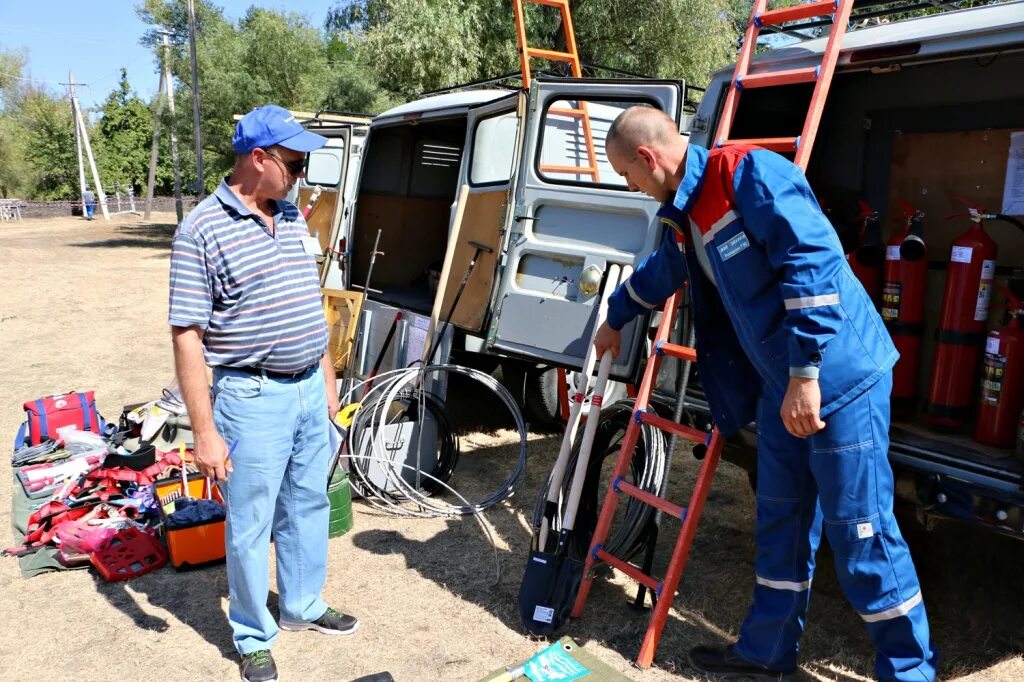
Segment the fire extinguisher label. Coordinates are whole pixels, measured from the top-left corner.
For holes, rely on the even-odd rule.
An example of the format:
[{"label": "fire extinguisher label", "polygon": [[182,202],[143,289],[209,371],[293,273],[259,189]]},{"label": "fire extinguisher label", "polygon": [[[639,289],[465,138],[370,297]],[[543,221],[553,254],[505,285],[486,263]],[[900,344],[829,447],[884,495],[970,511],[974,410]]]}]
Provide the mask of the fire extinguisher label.
[{"label": "fire extinguisher label", "polygon": [[984,281],[979,284],[975,313],[974,316],[974,321],[987,321],[989,301],[991,293],[991,285]]},{"label": "fire extinguisher label", "polygon": [[973,252],[973,248],[971,247],[958,246],[954,245],[952,248],[950,262],[970,264]]},{"label": "fire extinguisher label", "polygon": [[981,277],[982,280],[990,280],[994,279],[995,271],[995,260],[983,260],[982,270]]},{"label": "fire extinguisher label", "polygon": [[998,354],[1000,346],[1000,338],[995,336],[989,336],[986,340],[986,353],[993,354]]},{"label": "fire extinguisher label", "polygon": [[896,320],[899,316],[902,288],[902,283],[894,281],[886,281],[884,284],[881,311],[882,319],[891,321]]},{"label": "fire extinguisher label", "polygon": [[1006,362],[1006,356],[990,353],[986,353],[984,371],[982,382],[982,404],[994,405],[998,403],[1004,378]]},{"label": "fire extinguisher label", "polygon": [[886,246],[886,260],[893,261],[900,261],[900,246]]}]

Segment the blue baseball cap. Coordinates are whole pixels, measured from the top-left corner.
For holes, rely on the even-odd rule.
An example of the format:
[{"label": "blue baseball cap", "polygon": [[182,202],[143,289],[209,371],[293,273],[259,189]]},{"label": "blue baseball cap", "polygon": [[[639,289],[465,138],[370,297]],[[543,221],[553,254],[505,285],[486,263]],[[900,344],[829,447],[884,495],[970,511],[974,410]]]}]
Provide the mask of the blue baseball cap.
[{"label": "blue baseball cap", "polygon": [[324,146],[328,139],[304,129],[290,112],[280,106],[267,105],[257,108],[245,115],[238,121],[232,141],[232,146],[237,154],[246,154],[257,148],[265,148],[278,145],[297,152],[308,153]]}]

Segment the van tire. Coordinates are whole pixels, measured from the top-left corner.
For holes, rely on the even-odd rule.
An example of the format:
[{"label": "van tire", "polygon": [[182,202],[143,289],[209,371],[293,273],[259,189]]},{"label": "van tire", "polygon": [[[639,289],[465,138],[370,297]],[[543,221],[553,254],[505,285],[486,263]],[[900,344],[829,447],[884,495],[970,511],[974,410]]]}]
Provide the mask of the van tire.
[{"label": "van tire", "polygon": [[[504,383],[522,407],[524,418],[530,425],[532,431],[543,432],[560,432],[564,430],[565,422],[562,417],[558,393],[558,369],[546,365],[530,364],[511,361],[502,362],[502,373]],[[624,384],[609,379],[606,390],[605,401],[606,405],[625,397],[626,393]]]}]

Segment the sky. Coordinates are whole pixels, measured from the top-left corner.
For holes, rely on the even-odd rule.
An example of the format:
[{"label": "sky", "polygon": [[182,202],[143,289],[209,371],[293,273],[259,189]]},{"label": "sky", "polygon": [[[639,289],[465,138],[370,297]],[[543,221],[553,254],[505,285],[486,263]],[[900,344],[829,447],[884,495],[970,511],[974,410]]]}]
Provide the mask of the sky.
[{"label": "sky", "polygon": [[[0,48],[7,51],[21,49],[27,51],[27,66],[23,76],[46,83],[57,92],[64,91],[69,71],[73,71],[76,83],[85,84],[77,89],[82,107],[99,106],[117,84],[121,67],[127,68],[129,84],[143,99],[149,99],[157,90],[159,78],[153,53],[140,45],[139,40],[149,27],[137,18],[135,8],[142,0],[0,0]],[[315,27],[322,27],[328,10],[337,3],[333,0],[214,0],[229,19],[237,20],[253,5],[270,9],[291,11],[307,16]]]}]

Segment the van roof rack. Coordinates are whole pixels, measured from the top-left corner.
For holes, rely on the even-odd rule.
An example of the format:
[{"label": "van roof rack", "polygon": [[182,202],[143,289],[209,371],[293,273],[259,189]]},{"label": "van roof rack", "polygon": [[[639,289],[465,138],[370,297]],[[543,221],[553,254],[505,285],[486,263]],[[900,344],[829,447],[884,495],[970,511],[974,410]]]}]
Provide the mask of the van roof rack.
[{"label": "van roof rack", "polygon": [[[967,8],[973,6],[973,0],[854,0],[853,9],[850,17],[848,31],[856,30],[858,22],[920,10],[933,10],[937,13]],[[819,35],[802,32],[830,25],[832,21],[831,16],[801,22],[782,25],[763,26],[762,35],[773,33],[783,33],[803,40],[815,38]],[[998,0],[988,4],[1001,4]]]}]

